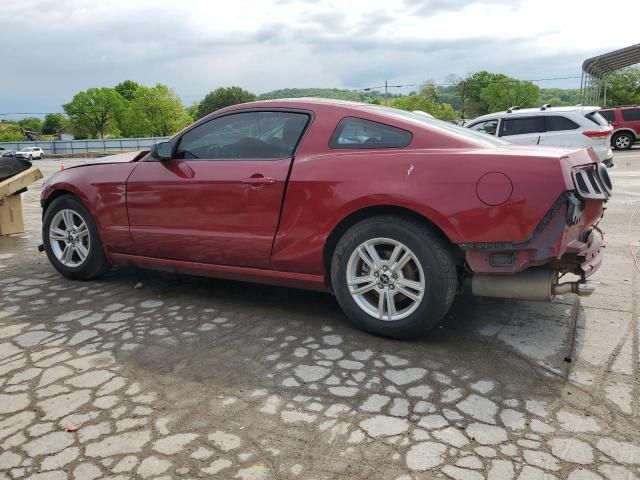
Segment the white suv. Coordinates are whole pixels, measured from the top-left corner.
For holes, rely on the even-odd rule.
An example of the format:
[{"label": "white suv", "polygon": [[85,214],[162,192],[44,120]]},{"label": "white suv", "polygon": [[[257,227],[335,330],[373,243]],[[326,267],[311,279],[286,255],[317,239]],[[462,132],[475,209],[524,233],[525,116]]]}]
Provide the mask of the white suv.
[{"label": "white suv", "polygon": [[610,143],[613,130],[606,119],[598,113],[599,107],[586,107],[582,106],[564,107],[552,107],[548,104],[538,108],[521,109],[517,107],[513,107],[504,112],[493,113],[476,118],[468,122],[465,126],[473,130],[495,135],[511,143],[525,145],[540,145],[560,147],[592,147],[599,158],[607,167],[613,166],[613,154]]},{"label": "white suv", "polygon": [[35,159],[44,159],[45,157],[44,151],[39,147],[28,147],[18,150],[16,153],[16,157],[22,158],[26,158],[30,160]]}]

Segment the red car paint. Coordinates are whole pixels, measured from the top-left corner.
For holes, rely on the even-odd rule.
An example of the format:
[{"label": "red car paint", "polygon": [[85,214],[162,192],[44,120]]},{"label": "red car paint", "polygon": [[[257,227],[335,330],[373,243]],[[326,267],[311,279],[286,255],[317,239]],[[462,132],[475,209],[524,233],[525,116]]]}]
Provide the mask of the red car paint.
[{"label": "red car paint", "polygon": [[597,111],[609,121],[613,129],[612,144],[614,143],[616,134],[623,133],[630,134],[632,138],[632,143],[636,141],[640,140],[640,106],[626,106],[628,107],[606,108]]},{"label": "red car paint", "polygon": [[[572,253],[585,260],[585,277],[597,270],[602,258],[601,240],[591,230],[602,214],[604,199],[582,199],[579,223],[568,225],[564,219],[569,206],[558,203],[562,196],[575,190],[571,168],[598,162],[592,151],[513,146],[449,125],[394,113],[391,109],[368,105],[313,99],[256,102],[234,106],[210,114],[195,125],[229,113],[252,110],[304,110],[312,117],[293,158],[270,160],[156,161],[144,152],[107,157],[90,165],[68,168],[49,178],[41,195],[44,209],[54,197],[68,191],[78,196],[94,216],[105,251],[112,262],[196,274],[317,289],[328,289],[327,252],[343,227],[372,212],[391,211],[422,217],[436,226],[461,253],[471,271],[489,273],[515,273],[532,266],[545,265]],[[405,148],[333,149],[328,145],[338,123],[347,116],[375,121],[410,131],[414,136]],[[492,265],[491,253],[510,251],[517,260],[505,267]]]}]

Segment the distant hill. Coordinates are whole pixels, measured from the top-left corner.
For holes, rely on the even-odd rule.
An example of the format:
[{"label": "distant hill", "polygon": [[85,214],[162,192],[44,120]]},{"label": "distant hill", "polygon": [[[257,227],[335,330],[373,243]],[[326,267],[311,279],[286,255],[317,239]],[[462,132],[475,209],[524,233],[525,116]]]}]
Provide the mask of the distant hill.
[{"label": "distant hill", "polygon": [[[344,100],[365,102],[374,101],[382,101],[385,95],[379,91],[373,91],[369,92],[345,89],[329,88],[287,88],[272,91],[259,95],[258,99],[298,98],[303,97],[314,97],[338,99]],[[555,106],[561,106],[574,105],[578,103],[580,90],[578,89],[541,88],[539,100],[540,105],[549,103]],[[450,86],[442,87],[438,87],[438,96],[440,101],[451,104],[457,111],[460,107],[460,98],[454,88]],[[389,93],[389,98],[400,97],[401,95]]]},{"label": "distant hill", "polygon": [[[258,99],[264,100],[269,99],[289,98],[312,97],[327,98],[344,100],[365,102],[373,100],[379,100],[385,97],[378,91],[367,92],[354,90],[331,88],[288,88],[268,92],[258,96]],[[389,99],[395,95],[389,94]]]}]

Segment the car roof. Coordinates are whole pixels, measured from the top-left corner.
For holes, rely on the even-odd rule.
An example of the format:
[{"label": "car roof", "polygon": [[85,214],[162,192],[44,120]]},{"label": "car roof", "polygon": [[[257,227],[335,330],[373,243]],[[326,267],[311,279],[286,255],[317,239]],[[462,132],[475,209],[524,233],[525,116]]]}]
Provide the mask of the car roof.
[{"label": "car roof", "polygon": [[578,105],[576,106],[568,106],[550,107],[542,108],[544,107],[517,109],[510,111],[505,111],[495,112],[477,117],[469,121],[468,124],[474,123],[480,120],[491,119],[499,117],[514,115],[547,115],[555,113],[590,112],[601,109],[597,106],[586,106]]},{"label": "car roof", "polygon": [[218,115],[252,109],[271,108],[294,109],[317,111],[327,107],[341,110],[341,114],[345,116],[360,116],[364,114],[371,121],[388,122],[396,127],[403,128],[436,129],[439,134],[458,137],[458,139],[471,146],[501,145],[505,142],[496,143],[494,138],[490,140],[480,133],[469,137],[467,129],[446,122],[408,111],[377,104],[371,104],[345,100],[310,97],[300,97],[257,101],[234,105],[213,112],[199,120],[194,126]]},{"label": "car roof", "polygon": [[626,105],[625,106],[613,107],[603,107],[602,110],[608,111],[617,110],[632,109],[636,109],[640,108],[640,106]]},{"label": "car roof", "polygon": [[298,97],[294,98],[283,98],[259,100],[242,104],[240,105],[253,105],[251,106],[265,105],[274,106],[278,104],[282,104],[288,107],[292,107],[296,104],[301,105],[332,105],[348,107],[357,107],[366,106],[366,103],[348,100],[314,97]]}]

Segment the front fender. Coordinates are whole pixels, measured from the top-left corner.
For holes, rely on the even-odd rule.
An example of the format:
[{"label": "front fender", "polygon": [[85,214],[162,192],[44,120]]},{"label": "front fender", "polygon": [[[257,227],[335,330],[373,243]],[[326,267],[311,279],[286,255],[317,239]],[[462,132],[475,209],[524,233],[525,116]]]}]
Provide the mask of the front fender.
[{"label": "front fender", "polygon": [[55,197],[64,192],[72,194],[78,198],[89,211],[93,217],[105,250],[125,253],[129,251],[132,243],[129,231],[129,225],[126,207],[126,180],[138,163],[110,163],[106,164],[85,165],[68,169],[56,173],[45,182],[41,195],[41,204],[44,211]]}]

